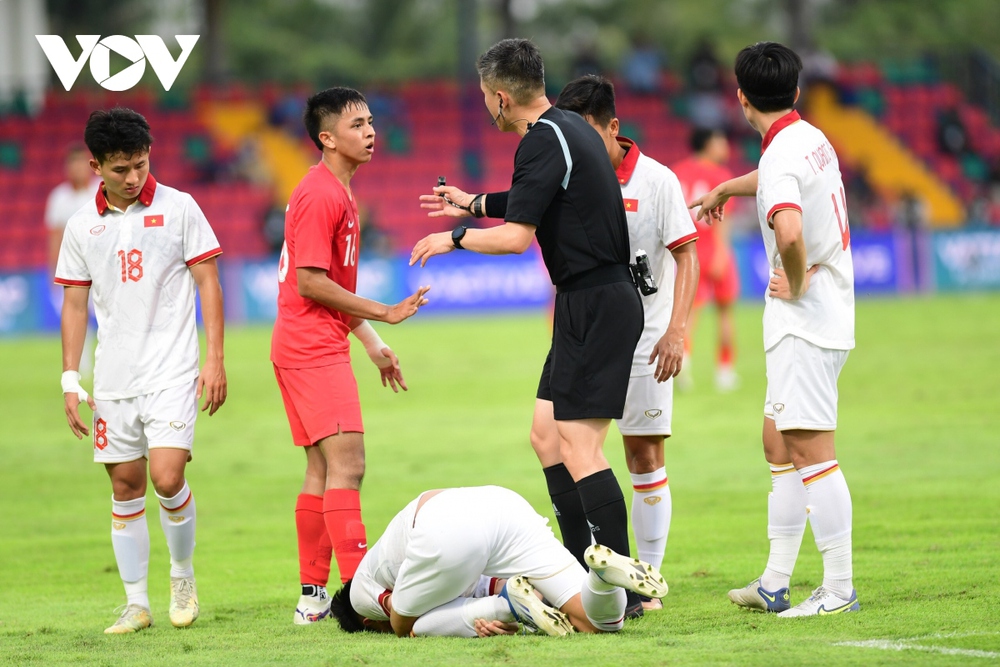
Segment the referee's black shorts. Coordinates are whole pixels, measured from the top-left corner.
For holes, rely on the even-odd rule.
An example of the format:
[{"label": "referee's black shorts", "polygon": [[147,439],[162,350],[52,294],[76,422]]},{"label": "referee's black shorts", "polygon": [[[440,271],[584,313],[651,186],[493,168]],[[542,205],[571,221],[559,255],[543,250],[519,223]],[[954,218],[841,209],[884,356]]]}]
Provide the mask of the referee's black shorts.
[{"label": "referee's black shorts", "polygon": [[544,365],[536,398],[552,401],[555,420],[600,419],[619,419],[623,415],[634,352],[642,332],[644,321],[642,301],[632,281],[622,281],[569,291],[560,291],[556,295],[552,344]]}]

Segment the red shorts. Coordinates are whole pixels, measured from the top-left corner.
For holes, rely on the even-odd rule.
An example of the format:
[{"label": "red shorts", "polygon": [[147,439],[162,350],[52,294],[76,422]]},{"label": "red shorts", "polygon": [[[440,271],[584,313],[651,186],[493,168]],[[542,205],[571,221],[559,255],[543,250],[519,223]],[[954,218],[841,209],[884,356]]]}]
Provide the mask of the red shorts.
[{"label": "red shorts", "polygon": [[326,437],[342,432],[364,432],[357,385],[350,363],[345,362],[321,367],[296,369],[274,367],[276,377],[281,393],[295,446],[309,446]]},{"label": "red shorts", "polygon": [[700,237],[697,242],[697,248],[699,257],[700,273],[698,288],[695,297],[695,306],[700,307],[709,301],[725,306],[734,303],[739,295],[739,279],[737,267],[731,251],[729,252],[721,275],[717,278],[713,278],[709,275],[716,247],[713,239],[709,238],[704,240]]}]

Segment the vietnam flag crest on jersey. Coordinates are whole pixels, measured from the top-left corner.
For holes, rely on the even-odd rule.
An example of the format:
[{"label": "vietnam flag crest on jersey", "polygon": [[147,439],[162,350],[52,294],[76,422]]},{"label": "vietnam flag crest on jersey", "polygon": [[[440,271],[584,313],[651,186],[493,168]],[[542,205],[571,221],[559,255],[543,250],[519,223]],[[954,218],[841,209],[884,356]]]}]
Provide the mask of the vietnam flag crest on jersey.
[{"label": "vietnam flag crest on jersey", "polygon": [[164,223],[164,219],[162,215],[151,215],[147,216],[144,216],[144,228],[157,227],[163,227]]},{"label": "vietnam flag crest on jersey", "polygon": [[628,212],[638,212],[638,199],[623,199],[625,210]]}]

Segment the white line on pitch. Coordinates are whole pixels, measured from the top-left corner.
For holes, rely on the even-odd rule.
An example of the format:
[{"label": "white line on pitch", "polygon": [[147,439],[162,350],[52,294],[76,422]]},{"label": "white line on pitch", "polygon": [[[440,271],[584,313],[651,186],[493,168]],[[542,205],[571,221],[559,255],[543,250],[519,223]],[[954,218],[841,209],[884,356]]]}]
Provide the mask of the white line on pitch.
[{"label": "white line on pitch", "polygon": [[1000,653],[996,652],[935,646],[927,646],[896,640],[866,640],[868,641],[838,642],[834,646],[843,646],[897,651],[912,650],[936,653],[947,655],[954,655],[992,659],[1000,658]]}]

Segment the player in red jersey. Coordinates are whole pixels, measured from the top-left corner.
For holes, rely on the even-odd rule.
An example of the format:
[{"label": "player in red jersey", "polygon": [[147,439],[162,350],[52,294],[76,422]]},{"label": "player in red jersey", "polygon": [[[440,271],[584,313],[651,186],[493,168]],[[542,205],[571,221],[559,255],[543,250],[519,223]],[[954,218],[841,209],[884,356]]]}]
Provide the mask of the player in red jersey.
[{"label": "player in red jersey", "polygon": [[[733,368],[734,344],[734,330],[731,306],[739,296],[739,279],[731,243],[729,227],[726,221],[710,226],[699,220],[695,220],[698,236],[697,246],[701,271],[686,344],[686,356],[690,356],[693,334],[699,310],[711,299],[716,305],[719,323],[716,380],[717,388],[724,391],[736,388],[737,377]],[[730,151],[728,139],[722,129],[698,129],[692,132],[690,143],[693,154],[672,167],[680,182],[685,198],[689,202],[709,192],[717,185],[732,178],[732,174],[724,165],[728,162]],[[690,386],[690,361],[686,357],[678,383],[679,387]]]},{"label": "player in red jersey", "polygon": [[307,463],[305,479],[296,508],[302,594],[293,620],[298,624],[309,624],[329,616],[330,602],[326,592],[332,548],[343,582],[351,578],[367,549],[366,531],[361,519],[359,490],[364,471],[363,427],[357,385],[350,364],[350,344],[346,335],[353,331],[380,370],[384,386],[407,390],[397,358],[367,321],[374,320],[396,324],[415,314],[426,301],[426,286],[392,307],[356,295],[359,231],[357,203],[350,189],[350,180],[360,166],[372,160],[375,132],[366,99],[356,90],[336,87],[320,92],[308,99],[304,117],[307,132],[322,153],[322,160],[310,170],[294,190],[286,212],[284,245],[279,263],[278,313],[273,331],[271,356],[295,445],[305,448]]}]

